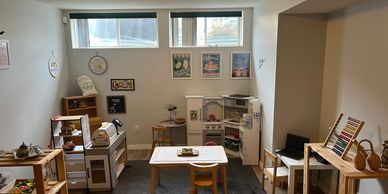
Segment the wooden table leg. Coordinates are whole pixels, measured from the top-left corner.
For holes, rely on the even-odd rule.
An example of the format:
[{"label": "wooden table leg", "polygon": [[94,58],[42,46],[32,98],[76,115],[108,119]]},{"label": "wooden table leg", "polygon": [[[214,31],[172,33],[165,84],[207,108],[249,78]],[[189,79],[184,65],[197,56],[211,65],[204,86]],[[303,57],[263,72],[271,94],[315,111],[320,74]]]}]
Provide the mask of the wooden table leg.
[{"label": "wooden table leg", "polygon": [[291,166],[289,170],[288,183],[288,192],[286,193],[290,194],[294,194],[295,190],[295,169],[292,167]]},{"label": "wooden table leg", "polygon": [[153,165],[151,167],[151,177],[152,181],[151,179],[152,183],[151,194],[155,194],[156,181],[157,167]]},{"label": "wooden table leg", "polygon": [[43,165],[41,164],[37,164],[39,165],[34,165],[33,167],[35,182],[36,190],[37,194],[43,194],[45,193],[44,180],[43,169]]},{"label": "wooden table leg", "polygon": [[358,180],[354,179],[348,179],[348,188],[349,194],[356,194],[356,187]]},{"label": "wooden table leg", "polygon": [[337,189],[338,175],[339,174],[337,169],[333,169],[331,172],[331,183],[330,185],[331,189],[330,191],[332,192],[329,192],[334,194],[337,193]]},{"label": "wooden table leg", "polygon": [[304,147],[304,168],[303,185],[303,194],[308,194],[309,192],[309,168],[310,150],[311,149],[310,146],[307,144],[305,144]]},{"label": "wooden table leg", "polygon": [[222,167],[223,181],[223,186],[224,194],[227,194],[228,193],[227,188],[227,171],[226,167],[227,169],[226,165],[222,165],[221,169]]},{"label": "wooden table leg", "polygon": [[339,178],[339,189],[338,193],[343,194],[348,194],[348,180],[346,176],[344,174],[340,173]]}]

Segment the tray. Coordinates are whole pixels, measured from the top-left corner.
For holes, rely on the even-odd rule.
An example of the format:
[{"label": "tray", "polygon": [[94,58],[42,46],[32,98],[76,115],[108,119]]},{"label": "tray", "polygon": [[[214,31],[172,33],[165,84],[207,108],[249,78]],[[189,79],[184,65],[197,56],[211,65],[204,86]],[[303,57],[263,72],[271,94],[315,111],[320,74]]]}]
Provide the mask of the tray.
[{"label": "tray", "polygon": [[198,156],[199,155],[199,151],[197,150],[192,150],[192,152],[182,152],[182,150],[178,150],[177,155],[180,156]]},{"label": "tray", "polygon": [[12,152],[14,156],[15,159],[18,160],[22,160],[30,158],[36,157],[42,154],[43,154],[43,153],[42,149],[38,146],[33,146],[29,147],[29,155],[24,157],[21,157],[17,156],[17,149],[13,149]]}]

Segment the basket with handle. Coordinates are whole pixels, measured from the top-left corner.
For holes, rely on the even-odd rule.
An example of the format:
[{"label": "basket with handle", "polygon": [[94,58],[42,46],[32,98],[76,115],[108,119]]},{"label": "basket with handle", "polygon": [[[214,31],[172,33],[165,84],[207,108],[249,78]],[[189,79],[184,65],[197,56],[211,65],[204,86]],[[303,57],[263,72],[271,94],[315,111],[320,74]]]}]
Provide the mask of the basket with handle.
[{"label": "basket with handle", "polygon": [[[371,170],[377,171],[381,165],[380,157],[374,152],[374,150],[373,145],[371,141],[367,139],[362,139],[358,144],[357,149],[357,153],[355,157],[354,158],[354,164],[356,169],[361,170],[365,169],[366,165],[366,162],[368,162],[368,164]],[[364,142],[368,142],[370,147],[370,150],[365,150],[366,151],[370,151],[370,153],[371,154],[367,155],[362,151],[364,150],[361,146],[361,142],[362,144]]]}]

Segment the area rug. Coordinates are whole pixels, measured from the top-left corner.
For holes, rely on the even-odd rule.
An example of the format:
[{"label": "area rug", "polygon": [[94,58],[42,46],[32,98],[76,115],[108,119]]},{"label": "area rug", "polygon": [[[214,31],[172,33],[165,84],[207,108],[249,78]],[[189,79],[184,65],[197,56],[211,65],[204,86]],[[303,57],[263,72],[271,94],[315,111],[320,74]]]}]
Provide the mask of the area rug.
[{"label": "area rug", "polygon": [[[118,194],[151,194],[151,173],[150,166],[147,161],[128,161],[127,166],[120,176],[118,185],[113,191],[107,193]],[[242,166],[240,158],[230,158],[227,168],[228,178],[228,194],[262,194],[261,185],[255,174],[250,166]],[[160,170],[160,185],[157,185],[156,190],[156,194],[188,194],[190,190],[190,183],[189,170],[186,168],[169,168]],[[211,192],[209,188],[199,188],[198,194],[210,194]],[[218,184],[218,192],[219,194],[223,193],[223,189],[222,184]],[[100,191],[99,194],[103,194]]]}]

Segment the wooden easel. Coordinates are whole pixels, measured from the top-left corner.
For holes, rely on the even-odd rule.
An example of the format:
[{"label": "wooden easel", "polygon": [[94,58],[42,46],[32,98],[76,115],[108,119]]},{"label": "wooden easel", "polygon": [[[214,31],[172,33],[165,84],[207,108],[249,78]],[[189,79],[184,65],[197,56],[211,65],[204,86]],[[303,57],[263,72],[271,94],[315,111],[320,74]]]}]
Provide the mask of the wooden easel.
[{"label": "wooden easel", "polygon": [[331,150],[341,157],[343,159],[345,159],[346,155],[351,147],[357,136],[364,124],[364,121],[362,121],[355,119],[351,117],[348,117],[345,125],[341,131],[337,131],[338,124],[339,124],[343,116],[343,112],[342,114],[341,112],[336,121],[332,127],[330,132],[325,141],[323,145],[324,147],[328,147],[328,143],[331,142],[333,143],[333,147],[331,147]]}]

